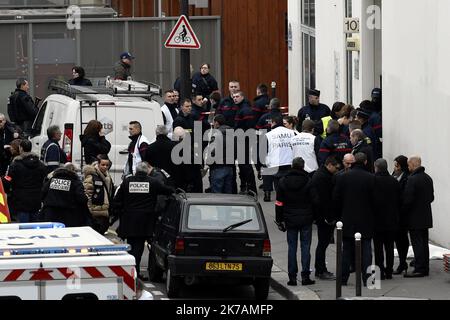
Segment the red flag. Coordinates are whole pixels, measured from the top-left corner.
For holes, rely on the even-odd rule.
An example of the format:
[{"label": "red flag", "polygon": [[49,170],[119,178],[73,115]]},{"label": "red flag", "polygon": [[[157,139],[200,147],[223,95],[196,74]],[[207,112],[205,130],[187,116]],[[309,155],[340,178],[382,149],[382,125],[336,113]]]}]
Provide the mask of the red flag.
[{"label": "red flag", "polygon": [[8,205],[7,201],[7,197],[5,193],[2,181],[0,180],[0,223],[9,223],[11,222]]}]

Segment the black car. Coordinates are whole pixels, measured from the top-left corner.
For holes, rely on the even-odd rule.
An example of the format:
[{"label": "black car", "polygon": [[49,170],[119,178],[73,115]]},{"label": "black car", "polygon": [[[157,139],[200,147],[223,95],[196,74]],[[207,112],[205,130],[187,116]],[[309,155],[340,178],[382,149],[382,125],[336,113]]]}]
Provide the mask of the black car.
[{"label": "black car", "polygon": [[193,284],[206,279],[219,278],[228,281],[236,279],[254,285],[256,299],[262,300],[267,298],[270,284],[271,269],[273,262],[271,255],[271,246],[266,224],[261,206],[254,197],[242,195],[190,194],[181,193],[168,200],[156,226],[152,245],[149,257],[149,277],[151,281],[159,281],[166,271],[166,285],[168,297],[173,298],[179,295],[180,286],[184,284]]}]

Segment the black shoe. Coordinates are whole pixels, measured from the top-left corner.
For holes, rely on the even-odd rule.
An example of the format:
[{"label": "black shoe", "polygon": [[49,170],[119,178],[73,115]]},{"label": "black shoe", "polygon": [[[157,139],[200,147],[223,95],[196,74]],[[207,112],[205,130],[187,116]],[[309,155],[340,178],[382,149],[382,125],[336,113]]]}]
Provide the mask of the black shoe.
[{"label": "black shoe", "polygon": [[270,191],[266,191],[264,194],[264,202],[271,202],[271,193]]},{"label": "black shoe", "polygon": [[399,265],[399,267],[391,274],[395,275],[399,275],[405,272],[407,272],[408,266],[406,265]]},{"label": "black shoe", "polygon": [[315,283],[315,281],[310,279],[311,278],[306,278],[302,279],[302,284],[303,286],[310,285],[314,285]]},{"label": "black shoe", "polygon": [[415,259],[414,259],[410,262],[409,266],[414,267],[415,265]]},{"label": "black shoe", "polygon": [[386,273],[385,278],[386,280],[390,280],[393,279],[392,274],[393,273]]},{"label": "black shoe", "polygon": [[262,190],[264,187],[264,185],[262,183],[258,188]]},{"label": "black shoe", "polygon": [[336,280],[336,278],[334,274],[330,272],[326,271],[322,273],[315,273],[315,277],[321,280]]},{"label": "black shoe", "polygon": [[428,275],[424,273],[414,272],[412,273],[405,273],[404,277],[407,278],[419,278],[428,276]]},{"label": "black shoe", "polygon": [[287,283],[288,286],[297,286],[297,281],[295,280],[289,280]]}]

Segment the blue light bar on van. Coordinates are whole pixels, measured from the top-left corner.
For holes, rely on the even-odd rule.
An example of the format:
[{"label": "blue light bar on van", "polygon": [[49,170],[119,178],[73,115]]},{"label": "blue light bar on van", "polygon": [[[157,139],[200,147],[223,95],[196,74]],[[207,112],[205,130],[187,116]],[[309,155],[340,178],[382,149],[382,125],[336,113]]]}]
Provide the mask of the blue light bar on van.
[{"label": "blue light bar on van", "polygon": [[65,228],[65,225],[62,223],[53,223],[49,222],[51,223],[31,223],[19,224],[19,229],[48,229]]},{"label": "blue light bar on van", "polygon": [[61,247],[39,248],[28,248],[14,249],[0,250],[0,257],[5,257],[25,255],[30,255],[53,254],[79,254],[96,253],[98,254],[110,252],[118,252],[129,251],[132,247],[128,244],[124,244],[122,245],[105,246],[85,247]]},{"label": "blue light bar on van", "polygon": [[41,229],[48,229],[65,228],[65,225],[62,223],[44,222],[46,223],[18,223],[0,224],[0,230],[22,230]]}]

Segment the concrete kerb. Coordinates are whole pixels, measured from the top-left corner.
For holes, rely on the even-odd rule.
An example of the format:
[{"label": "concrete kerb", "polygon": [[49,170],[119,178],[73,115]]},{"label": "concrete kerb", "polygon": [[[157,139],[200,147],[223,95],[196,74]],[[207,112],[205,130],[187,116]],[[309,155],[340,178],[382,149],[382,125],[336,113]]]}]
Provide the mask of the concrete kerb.
[{"label": "concrete kerb", "polygon": [[280,268],[274,264],[272,269],[271,280],[271,284],[272,288],[287,299],[290,300],[320,300],[319,296],[315,292],[308,288],[304,286],[302,286],[300,282],[296,287],[287,286],[288,279],[288,274]]}]

